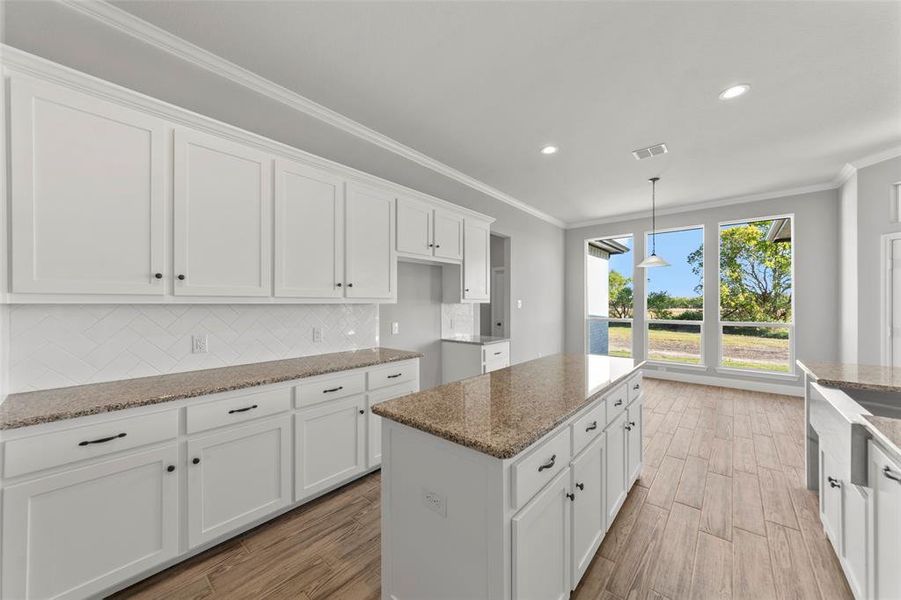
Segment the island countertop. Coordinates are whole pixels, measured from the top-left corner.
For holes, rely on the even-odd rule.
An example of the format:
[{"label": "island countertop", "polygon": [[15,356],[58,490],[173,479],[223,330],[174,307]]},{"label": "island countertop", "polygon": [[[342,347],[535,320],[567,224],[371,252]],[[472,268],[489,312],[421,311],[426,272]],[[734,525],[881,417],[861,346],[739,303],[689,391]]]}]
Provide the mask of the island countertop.
[{"label": "island countertop", "polygon": [[810,362],[797,361],[798,366],[820,384],[829,387],[887,392],[901,392],[901,368],[873,365],[867,365],[840,363]]},{"label": "island countertop", "polygon": [[534,360],[374,405],[371,410],[377,415],[501,459],[512,458],[581,409],[625,379],[643,364],[629,359],[594,355],[558,354]]}]

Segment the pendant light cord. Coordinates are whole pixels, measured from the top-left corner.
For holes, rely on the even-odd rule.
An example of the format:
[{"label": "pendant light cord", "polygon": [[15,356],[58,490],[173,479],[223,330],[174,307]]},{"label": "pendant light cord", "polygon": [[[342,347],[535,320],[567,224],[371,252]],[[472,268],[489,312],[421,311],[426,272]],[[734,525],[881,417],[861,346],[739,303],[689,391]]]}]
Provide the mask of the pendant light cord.
[{"label": "pendant light cord", "polygon": [[652,255],[656,257],[656,206],[655,202],[656,190],[656,183],[659,179],[658,177],[654,177],[649,180],[652,184]]}]

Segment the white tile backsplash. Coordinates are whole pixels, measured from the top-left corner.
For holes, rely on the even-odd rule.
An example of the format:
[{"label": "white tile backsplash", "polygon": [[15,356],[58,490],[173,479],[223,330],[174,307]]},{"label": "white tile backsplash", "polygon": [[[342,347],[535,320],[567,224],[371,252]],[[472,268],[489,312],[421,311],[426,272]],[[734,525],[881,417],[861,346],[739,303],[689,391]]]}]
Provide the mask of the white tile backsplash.
[{"label": "white tile backsplash", "polygon": [[[8,317],[8,393],[257,362],[378,346],[378,305],[184,305],[15,305],[10,307]],[[194,334],[207,334],[209,339],[209,353],[191,354]],[[323,340],[313,343],[313,327],[321,327]]]},{"label": "white tile backsplash", "polygon": [[441,306],[441,331],[442,337],[449,337],[459,334],[472,334],[476,333],[476,323],[475,318],[477,305],[473,304],[451,304],[443,303]]}]

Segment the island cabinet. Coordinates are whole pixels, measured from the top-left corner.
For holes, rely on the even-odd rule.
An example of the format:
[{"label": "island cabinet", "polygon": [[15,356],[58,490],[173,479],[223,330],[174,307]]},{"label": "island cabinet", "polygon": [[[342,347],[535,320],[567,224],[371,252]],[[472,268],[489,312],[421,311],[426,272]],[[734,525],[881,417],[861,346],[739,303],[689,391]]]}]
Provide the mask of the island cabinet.
[{"label": "island cabinet", "polygon": [[871,441],[869,445],[869,477],[872,487],[872,497],[871,518],[868,530],[872,538],[871,556],[873,557],[871,574],[872,586],[871,597],[883,600],[901,598],[901,569],[899,569],[899,557],[901,557],[901,464],[891,459],[883,449]]},{"label": "island cabinet", "polygon": [[[641,465],[640,395],[628,396],[629,383],[641,383],[635,364],[629,359],[556,354],[376,405],[375,411],[382,417],[382,597],[400,600],[417,598],[566,599],[577,586],[596,553]],[[551,426],[536,436],[529,428],[546,426]],[[612,496],[608,490],[611,481],[617,489]],[[565,390],[555,386],[566,380]]]}]

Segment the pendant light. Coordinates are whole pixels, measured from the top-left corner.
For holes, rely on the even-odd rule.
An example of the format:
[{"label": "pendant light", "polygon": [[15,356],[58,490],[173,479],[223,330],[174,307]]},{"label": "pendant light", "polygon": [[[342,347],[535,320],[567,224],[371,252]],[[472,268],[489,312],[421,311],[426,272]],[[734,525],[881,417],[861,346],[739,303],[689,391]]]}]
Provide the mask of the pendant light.
[{"label": "pendant light", "polygon": [[656,184],[660,177],[653,177],[648,180],[652,183],[652,250],[651,254],[638,264],[638,268],[666,267],[671,265],[666,260],[656,255],[656,208],[655,204],[656,188]]}]

